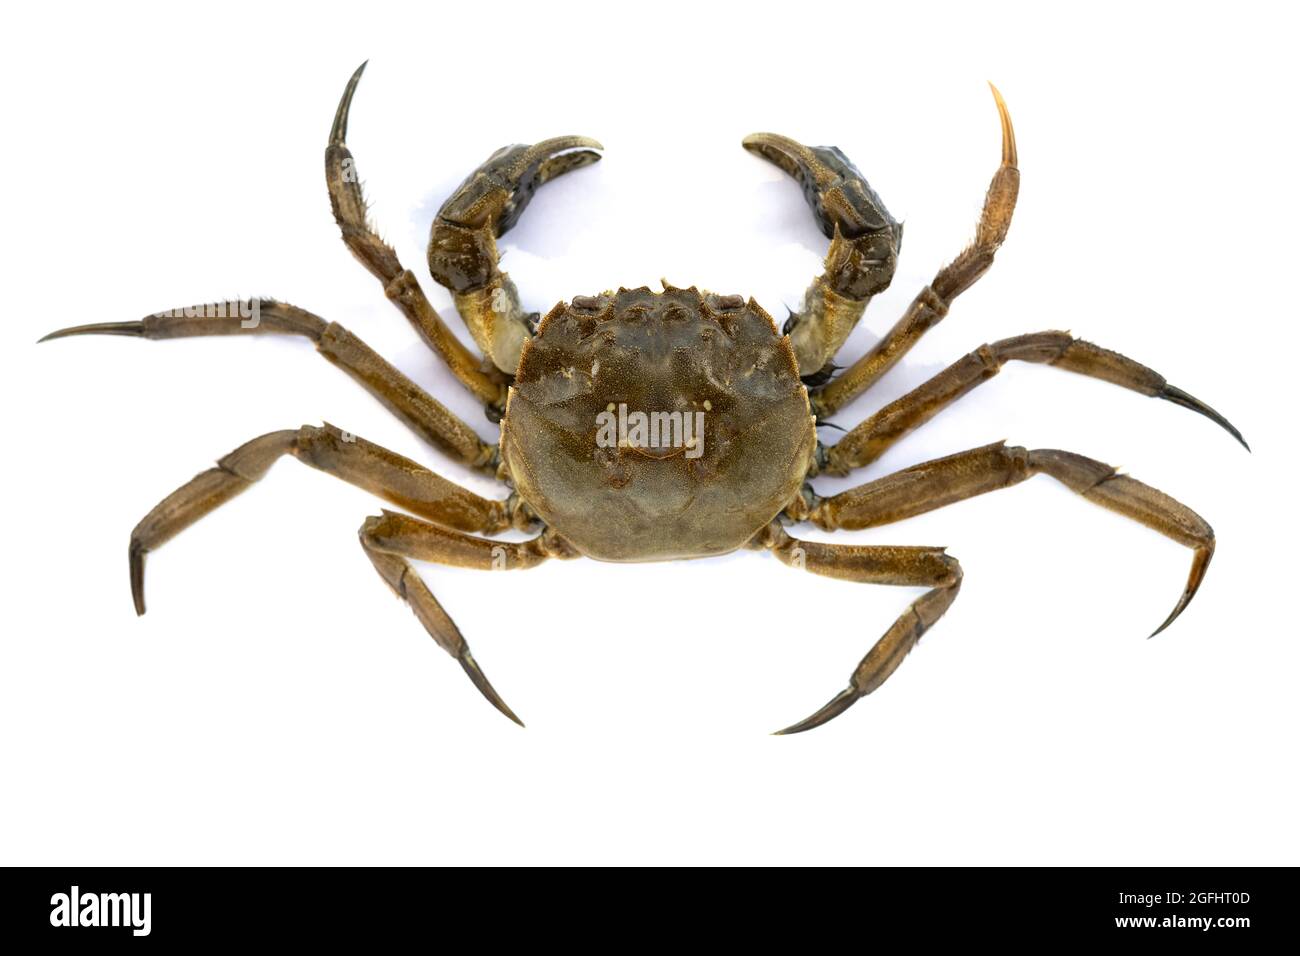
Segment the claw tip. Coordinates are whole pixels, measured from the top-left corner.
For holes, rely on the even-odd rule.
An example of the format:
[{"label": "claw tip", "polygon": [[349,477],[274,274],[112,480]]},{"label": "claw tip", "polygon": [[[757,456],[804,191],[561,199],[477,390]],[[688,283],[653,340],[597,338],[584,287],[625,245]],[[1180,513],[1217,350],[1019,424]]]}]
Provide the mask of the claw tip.
[{"label": "claw tip", "polygon": [[132,539],[129,548],[129,562],[130,580],[133,603],[137,616],[144,616],[146,609],[144,599],[144,557],[146,550],[139,541]]},{"label": "claw tip", "polygon": [[1231,435],[1249,452],[1253,453],[1250,447],[1238,429],[1222,415],[1214,409],[1185,391],[1174,386],[1167,384],[1156,396],[1199,413],[1217,424]]},{"label": "claw tip", "polygon": [[1208,544],[1197,547],[1194,553],[1191,570],[1184,591],[1175,607],[1163,623],[1147,639],[1155,637],[1171,625],[1187,607],[1198,591],[1214,553],[1212,538]]},{"label": "claw tip", "polygon": [[838,694],[820,709],[808,717],[794,724],[775,732],[773,736],[789,735],[805,732],[821,725],[840,715],[861,697],[854,687],[850,686]]},{"label": "claw tip", "polygon": [[492,705],[513,722],[522,727],[526,726],[505,702],[492,686],[466,646],[457,657],[463,669],[480,692]]},{"label": "claw tip", "polygon": [[137,337],[145,337],[145,330],[143,322],[137,321],[113,323],[102,323],[74,326],[56,330],[43,336],[37,343],[72,336],[88,334],[104,334]]},{"label": "claw tip", "polygon": [[1002,166],[1016,168],[1018,164],[1018,156],[1014,131],[1006,102],[996,85],[991,81],[986,81],[993,95],[1000,118],[1002,130]]}]

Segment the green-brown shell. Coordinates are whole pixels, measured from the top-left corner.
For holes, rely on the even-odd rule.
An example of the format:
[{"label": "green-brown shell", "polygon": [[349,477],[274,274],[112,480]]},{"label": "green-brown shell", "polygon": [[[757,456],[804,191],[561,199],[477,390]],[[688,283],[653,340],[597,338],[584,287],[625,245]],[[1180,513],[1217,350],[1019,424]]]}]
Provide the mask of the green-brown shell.
[{"label": "green-brown shell", "polygon": [[[550,527],[588,556],[602,560],[633,561],[694,557],[724,553],[742,546],[798,494],[815,446],[814,422],[793,354],[769,315],[751,300],[668,287],[661,294],[642,287],[559,304],[545,317],[523,354],[502,423],[502,456],[520,495]],[[631,411],[702,413],[702,448],[654,449],[597,441],[600,415],[623,404]]]}]

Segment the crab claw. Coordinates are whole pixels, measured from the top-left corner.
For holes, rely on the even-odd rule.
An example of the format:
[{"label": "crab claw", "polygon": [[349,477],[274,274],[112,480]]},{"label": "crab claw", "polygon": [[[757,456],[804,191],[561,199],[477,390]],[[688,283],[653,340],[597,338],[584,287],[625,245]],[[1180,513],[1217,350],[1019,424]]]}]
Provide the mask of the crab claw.
[{"label": "crab claw", "polygon": [[519,144],[503,147],[495,152],[465,180],[439,210],[438,218],[460,226],[478,228],[490,224],[496,237],[503,235],[516,223],[538,188],[555,178],[598,161],[603,147],[597,140],[571,135],[551,138],[530,146]]},{"label": "crab claw", "polygon": [[779,167],[799,183],[822,231],[829,238],[833,238],[837,227],[843,236],[850,239],[873,233],[888,233],[897,245],[901,243],[902,225],[893,219],[881,200],[861,173],[837,147],[809,147],[783,135],[772,133],[755,133],[741,141],[746,149]]},{"label": "crab claw", "polygon": [[531,145],[512,145],[499,149],[465,179],[440,209],[432,224],[426,257],[432,278],[452,292],[455,304],[477,346],[500,372],[512,376],[518,365],[524,344],[531,338],[537,316],[523,307],[516,286],[501,269],[497,240],[515,224],[539,187],[559,176],[596,162],[602,145],[593,139],[579,136],[560,136]]},{"label": "crab claw", "polygon": [[746,149],[780,168],[801,184],[807,201],[822,231],[831,241],[822,273],[805,292],[803,309],[792,316],[786,328],[804,382],[814,386],[823,384],[830,375],[826,368],[861,318],[870,298],[888,288],[894,275],[904,227],[894,219],[863,176],[837,147],[808,147],[788,137],[773,133],[755,133],[742,140]]}]

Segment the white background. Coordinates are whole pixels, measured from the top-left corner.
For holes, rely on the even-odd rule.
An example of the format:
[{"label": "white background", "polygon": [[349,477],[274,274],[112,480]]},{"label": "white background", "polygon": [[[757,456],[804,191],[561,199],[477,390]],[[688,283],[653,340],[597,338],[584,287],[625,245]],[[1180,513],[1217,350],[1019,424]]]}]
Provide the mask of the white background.
[{"label": "white background", "polygon": [[[874,5],[411,5],[353,4],[278,13],[264,5],[10,11],[4,37],[4,198],[5,622],[0,648],[0,862],[58,864],[227,863],[801,863],[1296,864],[1295,390],[1295,24],[1283,6],[1034,7]],[[347,325],[489,437],[492,427],[340,243],[322,183],[322,147],[347,75],[369,56],[348,136],[378,222],[407,265],[423,276],[427,223],[446,194],[496,146],[573,132],[602,139],[606,161],[546,187],[505,242],[506,263],[530,306],[660,279],[753,295],[776,316],[797,302],[826,248],[795,184],[739,148],[741,136],[763,128],[843,148],[908,227],[900,270],[846,348],[856,358],[969,236],[998,153],[998,122],[984,79],[998,82],[1015,118],[1024,181],[1015,223],[994,268],[883,383],[835,419],[850,426],[985,340],[1059,327],[1148,363],[1240,425],[1255,454],[1192,412],[1047,367],[1012,366],[851,481],[994,440],[1071,450],[1114,463],[1198,509],[1217,529],[1219,548],[1201,593],[1171,630],[1146,642],[1183,587],[1191,553],[1042,479],[843,541],[946,545],[964,562],[962,596],[885,687],[821,730],[784,739],[766,735],[821,706],[918,590],[860,586],[792,572],[764,553],[649,566],[562,561],[510,576],[422,566],[494,683],[529,726],[523,731],[495,713],[375,576],[354,535],[378,501],[293,461],[150,557],[147,617],[132,614],[125,561],[129,529],[164,495],[253,435],[325,419],[402,452],[487,495],[496,487],[430,451],[302,339],[34,341],[49,329],[241,295],[277,296]],[[462,334],[445,291],[426,278],[425,290]]]}]

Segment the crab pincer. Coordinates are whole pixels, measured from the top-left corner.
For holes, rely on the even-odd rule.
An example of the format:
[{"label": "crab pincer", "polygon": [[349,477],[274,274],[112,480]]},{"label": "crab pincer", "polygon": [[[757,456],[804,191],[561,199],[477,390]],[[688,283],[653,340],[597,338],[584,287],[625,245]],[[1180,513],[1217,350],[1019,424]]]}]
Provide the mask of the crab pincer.
[{"label": "crab pincer", "polygon": [[510,145],[497,150],[465,179],[441,207],[431,227],[427,256],[432,277],[452,292],[458,310],[478,346],[499,370],[513,375],[525,342],[531,337],[537,314],[525,311],[514,283],[499,267],[500,256],[495,241],[511,229],[541,186],[561,175],[587,166],[599,160],[601,145],[594,139],[570,135],[548,139],[533,145]]},{"label": "crab pincer", "polygon": [[792,314],[785,326],[803,377],[808,381],[823,371],[861,318],[871,298],[888,287],[894,275],[904,226],[893,218],[862,174],[837,147],[810,147],[777,133],[756,133],[743,139],[744,148],[781,168],[801,185],[806,199],[822,232],[832,241],[821,274],[806,291],[802,311]]}]

